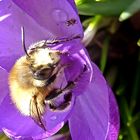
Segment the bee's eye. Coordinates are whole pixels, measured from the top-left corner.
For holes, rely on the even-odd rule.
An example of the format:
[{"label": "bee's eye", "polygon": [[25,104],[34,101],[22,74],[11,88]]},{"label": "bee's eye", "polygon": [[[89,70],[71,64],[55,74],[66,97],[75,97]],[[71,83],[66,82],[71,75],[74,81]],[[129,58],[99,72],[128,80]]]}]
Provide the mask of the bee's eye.
[{"label": "bee's eye", "polygon": [[56,67],[57,63],[55,64],[56,63],[51,64],[53,63],[49,63],[48,65],[47,63],[48,69],[52,69]]},{"label": "bee's eye", "polygon": [[53,71],[53,69],[49,68],[43,68],[45,69],[35,71],[33,74],[35,79],[40,80],[44,80],[48,79],[51,75]]},{"label": "bee's eye", "polygon": [[41,70],[40,73],[41,74],[43,74],[50,75],[50,74],[52,71],[53,70],[49,68],[45,68]]}]

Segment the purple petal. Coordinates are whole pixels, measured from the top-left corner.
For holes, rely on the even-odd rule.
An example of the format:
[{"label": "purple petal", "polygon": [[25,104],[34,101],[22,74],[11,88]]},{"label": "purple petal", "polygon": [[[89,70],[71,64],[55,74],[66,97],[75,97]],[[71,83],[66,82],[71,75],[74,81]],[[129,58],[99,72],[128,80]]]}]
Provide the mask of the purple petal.
[{"label": "purple petal", "polygon": [[[71,68],[71,66],[67,68],[66,74],[67,80],[69,80],[73,81],[80,73],[84,65],[85,65],[87,70],[82,74],[81,75],[78,80],[78,82],[76,86],[76,87],[73,92],[74,92],[75,95],[79,95],[79,94],[83,93],[83,92],[86,88],[88,84],[92,78],[93,72],[91,62],[87,52],[83,45],[81,44],[79,40],[78,41],[74,40],[73,41],[67,42],[63,44],[60,44],[54,47],[54,49],[63,50],[64,52],[68,52],[70,54],[69,59],[68,61],[67,59],[67,63],[73,66]],[[69,60],[70,62],[70,63],[68,62]],[[81,87],[82,85],[82,89]]]},{"label": "purple petal", "polygon": [[[0,57],[0,66],[6,70],[8,73],[10,71],[13,66],[15,62],[19,57],[18,55],[14,55],[12,56],[6,56]],[[1,71],[0,73],[1,75]]]},{"label": "purple petal", "polygon": [[21,26],[24,26],[26,34],[26,45],[28,46],[32,43],[37,41],[40,40],[47,38],[52,35],[51,34],[50,31],[41,27],[28,15],[26,13],[10,0],[5,0],[7,1],[1,1],[0,9],[1,9],[0,13],[0,17],[5,17],[4,19],[0,21],[0,47],[3,48],[2,52],[0,56],[4,56],[9,55],[18,54],[22,52],[21,45]]},{"label": "purple petal", "polygon": [[[24,54],[21,43],[21,26],[24,26],[25,30],[25,34],[26,44],[27,47],[34,42],[45,39],[49,39],[62,38],[62,34],[58,35],[57,34],[62,32],[63,29],[61,29],[57,26],[52,26],[52,23],[48,24],[45,28],[36,22],[36,20],[26,13],[14,3],[10,0],[5,0],[7,1],[1,1],[0,4],[0,53],[0,65],[8,71],[10,70],[16,59],[20,56]],[[82,28],[78,17],[75,11],[73,10],[72,5],[74,8],[74,2],[72,1],[68,1],[70,2],[65,1],[66,5],[66,12],[70,8],[72,12],[76,17],[78,21],[78,23],[77,23],[71,27],[71,26],[68,28],[69,34],[68,36],[72,37],[73,35],[80,34],[82,34],[78,32],[82,32]],[[50,2],[50,7],[53,3],[52,8],[57,5],[57,4]],[[50,14],[49,16],[46,9],[45,11],[49,19],[50,22]],[[56,35],[53,30],[59,30]],[[40,5],[40,1],[39,4],[34,1],[36,5]],[[71,34],[69,33],[73,30],[70,28],[74,28],[72,33]],[[67,38],[67,30],[64,34],[66,35]],[[41,10],[40,16],[43,15]],[[40,9],[36,9],[38,13]],[[45,17],[45,22],[48,21]],[[24,3],[28,5],[28,2]],[[78,51],[78,47],[74,47],[77,49]],[[29,5],[25,7],[28,8]],[[75,31],[77,32],[75,34],[74,30]],[[62,6],[59,7],[62,8]],[[30,0],[29,3],[31,2]],[[42,6],[41,9],[43,8]],[[63,27],[62,25],[61,28]]]},{"label": "purple petal", "polygon": [[40,135],[32,137],[28,136],[29,137],[26,136],[22,137],[24,136],[20,136],[18,135],[14,132],[10,130],[3,128],[3,131],[9,138],[13,139],[20,140],[22,139],[23,140],[30,140],[34,139],[35,140],[39,140],[47,138],[54,134],[61,128],[62,128],[63,124],[64,123],[62,123],[58,125],[53,129],[52,128],[51,132],[45,132]]},{"label": "purple petal", "polygon": [[107,140],[116,140],[117,139],[120,126],[120,119],[118,113],[119,115],[119,112],[116,101],[113,94],[111,89],[109,87],[109,96],[110,110],[110,117],[109,128],[108,133]]},{"label": "purple petal", "polygon": [[[2,91],[0,98],[0,129],[2,128],[6,134],[10,137],[30,137],[28,136],[38,139],[41,137],[47,137],[52,135],[55,133],[63,126],[64,120],[67,120],[68,115],[69,117],[70,110],[73,106],[74,100],[75,100],[73,96],[72,101],[72,103],[70,108],[61,112],[53,112],[47,109],[47,111],[44,117],[44,120],[47,122],[46,127],[48,131],[46,132],[41,128],[29,117],[24,116],[20,113],[12,102],[9,94],[8,87],[7,72],[2,69],[0,69],[0,73],[2,83],[0,88]],[[27,126],[28,123],[28,128]]]},{"label": "purple petal", "polygon": [[71,140],[70,135],[71,134],[67,133],[65,134],[57,134],[47,139],[48,140]]},{"label": "purple petal", "polygon": [[[50,30],[56,38],[71,37],[71,36],[80,35],[81,37],[83,36],[83,32],[81,24],[77,13],[73,8],[74,6],[72,1],[62,0],[61,1],[55,0],[45,0],[47,1],[41,0],[37,1],[33,0],[25,0],[27,1],[21,0],[12,0],[29,15],[40,25],[45,28]],[[68,24],[70,20],[71,20],[74,19],[76,23],[72,24]]]},{"label": "purple petal", "polygon": [[5,97],[8,92],[7,86],[8,88],[8,83],[5,83],[6,79],[7,81],[8,74],[6,70],[0,67],[0,85],[1,83],[0,88],[0,105],[2,103]]},{"label": "purple petal", "polygon": [[[0,91],[1,91],[0,94],[0,105],[2,103],[8,91],[7,86],[8,83],[3,82],[7,79],[8,75],[8,73],[7,73],[5,69],[4,71],[4,69],[0,67],[0,84],[1,82]],[[1,123],[0,125],[0,133],[1,131]],[[4,93],[4,91],[5,91],[5,92]]]},{"label": "purple petal", "polygon": [[[7,96],[4,100],[0,106],[0,126],[6,131],[7,129],[9,133],[12,132],[11,135],[20,136],[25,136],[23,137],[32,136],[40,135],[44,133],[45,133],[43,129],[42,129],[29,117],[22,116],[21,114],[15,107],[11,101],[9,96]],[[49,136],[55,133],[59,130],[62,126],[61,124],[58,124],[58,127],[56,124],[56,128],[49,126],[47,126],[51,128],[49,130],[47,133],[46,131],[46,136]],[[48,125],[51,125],[51,123],[50,121]],[[28,123],[28,128],[27,126]],[[25,131],[22,131],[23,130]],[[34,131],[35,130],[37,131]],[[55,132],[54,131],[55,129]]]},{"label": "purple petal", "polygon": [[[74,110],[73,111],[69,120],[71,135],[73,140],[81,139],[96,140],[102,140],[106,139],[110,129],[112,130],[109,124],[114,120],[110,118],[113,116],[110,116],[110,106],[114,105],[115,108],[113,109],[117,110],[117,105],[112,102],[108,102],[110,101],[109,94],[112,92],[108,92],[108,86],[105,80],[99,70],[94,64],[93,67],[93,78],[91,83],[85,93],[80,95],[77,98]],[[116,115],[118,119],[118,112],[116,111],[114,111],[115,117]],[[118,120],[116,119],[115,119],[116,124],[119,124]],[[117,135],[115,135],[113,140],[117,139]],[[117,132],[115,134],[119,133],[118,132],[118,127],[115,132]],[[112,121],[109,120],[111,119]]]},{"label": "purple petal", "polygon": [[78,15],[78,9],[77,11],[76,5],[74,0],[67,0],[73,7],[73,8],[77,13]]},{"label": "purple petal", "polygon": [[[0,107],[0,126],[3,130],[9,137],[19,138],[23,137],[22,138],[34,137],[35,139],[46,138],[44,137],[49,137],[57,132],[63,126],[64,122],[63,120],[65,120],[68,115],[68,112],[55,112],[55,113],[48,110],[45,116],[46,123],[46,128],[48,129],[46,132],[35,123],[30,117],[22,116],[21,114],[15,107],[10,99],[10,98],[7,94],[7,96],[1,104]],[[27,125],[28,123],[28,127]]]}]

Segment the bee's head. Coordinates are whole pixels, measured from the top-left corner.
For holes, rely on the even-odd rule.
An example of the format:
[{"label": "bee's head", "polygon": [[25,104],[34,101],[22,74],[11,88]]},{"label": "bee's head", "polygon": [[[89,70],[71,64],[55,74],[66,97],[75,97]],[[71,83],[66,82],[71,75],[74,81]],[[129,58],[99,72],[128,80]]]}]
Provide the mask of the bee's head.
[{"label": "bee's head", "polygon": [[40,80],[44,80],[48,79],[51,75],[56,66],[59,64],[60,60],[60,55],[62,54],[61,52],[57,50],[53,50],[47,47],[46,40],[43,40],[35,43],[30,46],[28,52],[26,49],[25,42],[25,38],[24,27],[21,27],[22,39],[22,46],[26,55],[26,59],[28,62],[30,69],[33,74],[34,79]]},{"label": "bee's head", "polygon": [[42,48],[38,47],[38,49],[36,46],[36,48],[30,51],[30,49],[28,55],[31,57],[27,57],[27,58],[29,62],[29,66],[33,74],[33,77],[38,80],[45,80],[49,78],[52,74],[52,73],[59,63],[60,61],[60,52],[55,50],[51,50],[50,48]]}]

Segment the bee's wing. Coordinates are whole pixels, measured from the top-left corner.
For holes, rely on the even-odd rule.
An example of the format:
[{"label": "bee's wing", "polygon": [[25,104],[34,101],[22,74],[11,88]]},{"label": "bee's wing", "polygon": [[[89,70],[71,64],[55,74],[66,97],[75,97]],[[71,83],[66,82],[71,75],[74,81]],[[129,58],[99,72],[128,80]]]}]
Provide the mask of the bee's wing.
[{"label": "bee's wing", "polygon": [[44,120],[39,106],[37,102],[36,96],[33,96],[30,102],[30,115],[35,122],[37,124],[46,131],[45,122],[45,120]]}]

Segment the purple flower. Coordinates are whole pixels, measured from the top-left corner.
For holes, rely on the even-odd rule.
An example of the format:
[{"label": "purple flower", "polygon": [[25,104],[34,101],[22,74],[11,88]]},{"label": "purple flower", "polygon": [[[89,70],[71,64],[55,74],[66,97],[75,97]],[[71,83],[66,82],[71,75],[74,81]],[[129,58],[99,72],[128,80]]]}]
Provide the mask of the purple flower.
[{"label": "purple flower", "polygon": [[[119,127],[119,117],[118,108],[112,92],[101,73],[95,64],[90,61],[88,54],[81,42],[83,35],[82,27],[73,0],[33,0],[2,0],[0,3],[0,77],[1,83],[0,90],[1,88],[0,101],[0,131],[2,131],[12,139],[42,139],[51,136],[61,129],[65,122],[68,120],[70,129],[71,136],[73,140],[105,140],[103,139],[112,140],[116,140],[118,135]],[[60,81],[66,83],[70,81],[75,81],[76,85],[72,88],[72,97],[69,107],[61,111],[54,112],[49,109],[45,112],[44,117],[46,124],[47,131],[44,131],[40,126],[36,124],[32,118],[22,115],[11,100],[8,82],[8,74],[17,59],[24,55],[21,46],[21,33],[20,28],[24,26],[26,34],[25,36],[26,40],[26,46],[28,46],[32,43],[42,40],[52,39],[69,39],[69,41],[61,42],[50,47],[53,49],[59,50],[64,52],[68,52],[68,55],[62,55],[62,63],[66,64],[70,64],[65,70],[64,75]],[[55,101],[60,103],[62,97],[58,97]],[[80,38],[72,39],[77,36]]]}]

